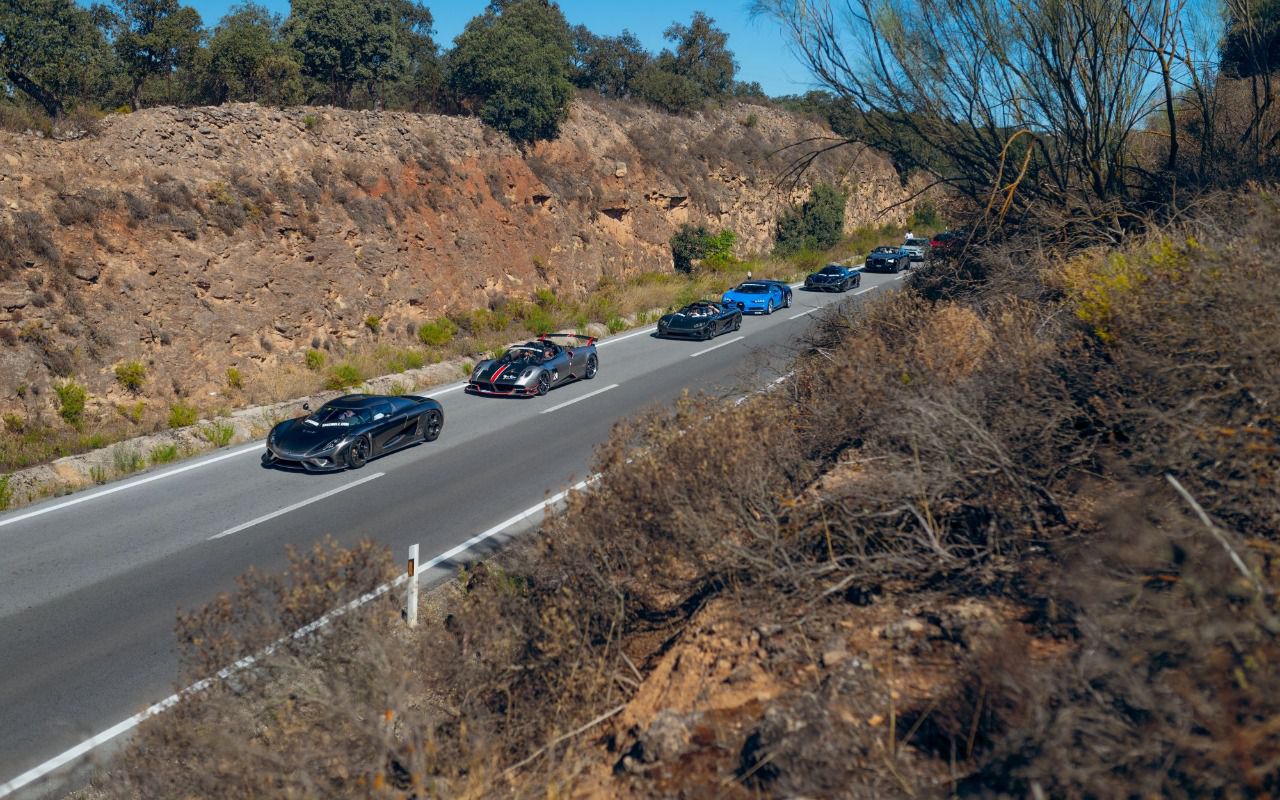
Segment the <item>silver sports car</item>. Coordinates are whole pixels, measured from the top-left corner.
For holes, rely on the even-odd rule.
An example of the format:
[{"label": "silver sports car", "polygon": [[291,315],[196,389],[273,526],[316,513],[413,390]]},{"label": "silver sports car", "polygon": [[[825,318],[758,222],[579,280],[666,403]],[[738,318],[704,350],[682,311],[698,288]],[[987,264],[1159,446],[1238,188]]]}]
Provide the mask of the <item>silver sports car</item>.
[{"label": "silver sports car", "polygon": [[[537,340],[510,347],[500,358],[482,361],[476,366],[466,387],[468,393],[495,396],[517,396],[526,397],[544,394],[552,388],[579,379],[589,380],[595,377],[599,369],[594,337],[571,334],[546,334]],[[561,337],[567,340],[563,345],[552,340]]]}]

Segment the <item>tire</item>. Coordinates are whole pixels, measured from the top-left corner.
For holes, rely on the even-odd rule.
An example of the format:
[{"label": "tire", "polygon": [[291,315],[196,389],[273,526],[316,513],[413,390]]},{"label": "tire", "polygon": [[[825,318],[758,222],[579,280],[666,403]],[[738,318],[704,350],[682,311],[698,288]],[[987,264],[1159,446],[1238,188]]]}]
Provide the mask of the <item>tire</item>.
[{"label": "tire", "polygon": [[262,467],[269,468],[275,466],[275,456],[269,451],[263,453],[261,460]]},{"label": "tire", "polygon": [[590,380],[597,376],[598,370],[598,357],[593,353],[588,356],[584,376],[584,380]]},{"label": "tire", "polygon": [[792,294],[788,293],[784,295],[783,304],[783,308],[790,308],[792,305]]},{"label": "tire", "polygon": [[351,443],[348,447],[346,455],[346,461],[349,468],[353,470],[360,469],[368,462],[371,449],[370,443],[367,437],[362,436]]},{"label": "tire", "polygon": [[771,298],[768,302],[766,310],[766,315],[772,315],[774,312],[774,306]]},{"label": "tire", "polygon": [[546,395],[550,388],[550,376],[544,371],[539,375],[537,383],[537,393],[540,397]]},{"label": "tire", "polygon": [[854,287],[860,287],[861,281],[861,274],[858,274],[855,279]]},{"label": "tire", "polygon": [[443,424],[443,414],[437,410],[430,410],[419,416],[417,426],[417,433],[422,442],[431,442],[436,440],[439,436],[442,430]]},{"label": "tire", "polygon": [[740,314],[734,318],[732,329],[734,331],[740,330],[742,321],[742,315]]}]

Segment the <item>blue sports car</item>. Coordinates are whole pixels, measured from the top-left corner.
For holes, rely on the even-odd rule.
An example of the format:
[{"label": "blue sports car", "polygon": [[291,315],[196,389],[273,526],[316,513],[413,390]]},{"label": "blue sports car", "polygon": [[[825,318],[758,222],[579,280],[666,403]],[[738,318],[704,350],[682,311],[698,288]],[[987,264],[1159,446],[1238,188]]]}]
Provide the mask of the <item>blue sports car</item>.
[{"label": "blue sports car", "polygon": [[725,305],[738,307],[743,313],[754,313],[771,314],[776,309],[790,306],[790,297],[785,294],[776,282],[754,281],[747,281],[724,293],[722,301]]}]

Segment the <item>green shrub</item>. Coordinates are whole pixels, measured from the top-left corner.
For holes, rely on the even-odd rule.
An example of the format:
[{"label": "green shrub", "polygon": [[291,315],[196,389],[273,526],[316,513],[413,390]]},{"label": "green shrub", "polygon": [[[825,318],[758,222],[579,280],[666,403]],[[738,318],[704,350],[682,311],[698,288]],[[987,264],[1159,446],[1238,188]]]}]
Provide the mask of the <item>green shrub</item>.
[{"label": "green shrub", "polygon": [[908,221],[908,229],[917,229],[936,230],[943,227],[943,220],[934,205],[928,201],[923,201],[915,207]]},{"label": "green shrub", "polygon": [[229,423],[216,421],[202,427],[199,432],[200,436],[210,443],[215,447],[223,447],[230,443],[234,436],[235,430],[233,425]]},{"label": "green shrub", "polygon": [[844,213],[847,195],[831,185],[819,183],[813,186],[809,199],[784,213],[777,223],[775,236],[777,254],[787,256],[802,249],[825,250],[839,243],[843,235]]},{"label": "green shrub", "polygon": [[470,376],[474,370],[474,365],[471,361],[467,361],[462,364],[462,372],[464,377],[470,377]]},{"label": "green shrub", "polygon": [[549,310],[555,306],[556,302],[555,294],[548,288],[543,287],[536,290],[534,294],[534,303],[539,307],[545,310]]},{"label": "green shrub", "polygon": [[379,333],[381,326],[381,320],[379,316],[375,315],[367,315],[364,321],[365,326],[375,335]]},{"label": "green shrub", "polygon": [[428,346],[442,346],[448,343],[458,331],[457,325],[447,317],[443,317],[424,324],[418,328],[419,339]]},{"label": "green shrub", "polygon": [[410,387],[398,381],[394,381],[387,390],[387,394],[394,396],[401,396],[407,394]]},{"label": "green shrub", "polygon": [[227,368],[226,377],[228,387],[236,390],[243,389],[243,378],[241,373],[238,368],[233,366]]},{"label": "green shrub", "polygon": [[319,371],[325,366],[327,358],[325,352],[315,349],[309,349],[305,355],[305,363],[308,369],[315,371]]},{"label": "green shrub", "polygon": [[146,372],[145,366],[137,360],[116,365],[114,369],[117,382],[124,388],[131,392],[137,393],[145,382]]},{"label": "green shrub", "polygon": [[11,433],[22,433],[25,428],[25,420],[20,416],[14,413],[5,413],[3,416],[3,422],[5,430]]},{"label": "green shrub", "polygon": [[348,388],[358,385],[363,382],[364,378],[357,366],[350,363],[342,363],[335,366],[327,378],[326,387],[332,390],[339,390]]},{"label": "green shrub", "polygon": [[145,465],[145,461],[140,452],[130,446],[123,444],[119,444],[112,449],[112,456],[116,474],[125,475],[141,470]]},{"label": "green shrub", "polygon": [[109,480],[110,476],[108,469],[104,466],[95,464],[90,467],[90,478],[94,483],[99,485],[104,484]]},{"label": "green shrub", "polygon": [[176,460],[178,456],[178,448],[176,444],[171,443],[154,447],[149,454],[149,460],[154,465],[168,463]]},{"label": "green shrub", "polygon": [[614,316],[608,320],[606,327],[611,334],[615,334],[623,330],[627,327],[625,322],[620,316]]},{"label": "green shrub", "polygon": [[13,493],[10,485],[11,475],[5,475],[0,478],[0,511],[7,510],[12,501]]},{"label": "green shrub", "polygon": [[83,423],[83,415],[88,395],[85,387],[70,379],[62,382],[54,385],[54,389],[59,402],[59,415],[69,424],[78,429]]},{"label": "green shrub", "polygon": [[541,334],[553,331],[556,326],[556,320],[548,311],[539,306],[534,306],[528,311],[523,320],[524,324],[528,330],[536,334]]},{"label": "green shrub", "polygon": [[184,401],[179,400],[170,407],[168,418],[168,424],[170,428],[179,428],[189,426],[195,423],[198,418],[198,411],[196,407]]}]

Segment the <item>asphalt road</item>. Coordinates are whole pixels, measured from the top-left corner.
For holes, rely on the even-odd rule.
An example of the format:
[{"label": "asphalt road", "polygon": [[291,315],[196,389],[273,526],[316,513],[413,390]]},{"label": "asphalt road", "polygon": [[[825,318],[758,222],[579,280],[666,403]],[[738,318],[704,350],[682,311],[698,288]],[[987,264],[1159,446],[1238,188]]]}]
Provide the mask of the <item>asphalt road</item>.
[{"label": "asphalt road", "polygon": [[428,392],[445,405],[445,426],[441,439],[378,459],[356,472],[314,475],[263,469],[259,442],[0,515],[0,798],[17,789],[13,780],[174,692],[177,675],[173,631],[176,609],[203,606],[251,565],[268,571],[284,567],[286,544],[306,549],[326,534],[347,545],[371,537],[401,554],[419,542],[423,562],[539,503],[589,474],[594,447],[606,440],[614,421],[677,397],[684,389],[729,395],[760,387],[786,368],[789,347],[819,307],[894,285],[899,276],[867,274],[860,289],[843,296],[796,291],[794,305],[771,316],[745,318],[741,330],[707,342],[659,341],[648,329],[618,335],[600,344],[600,375],[529,400],[471,397],[455,385]]}]

